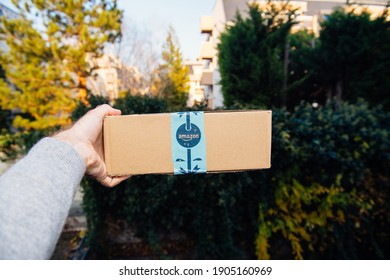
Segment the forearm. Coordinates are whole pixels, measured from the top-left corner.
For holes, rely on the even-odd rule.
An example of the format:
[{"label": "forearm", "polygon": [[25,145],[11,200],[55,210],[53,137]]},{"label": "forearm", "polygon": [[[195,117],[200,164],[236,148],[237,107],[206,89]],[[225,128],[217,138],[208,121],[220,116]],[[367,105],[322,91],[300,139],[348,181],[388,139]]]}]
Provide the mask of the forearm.
[{"label": "forearm", "polygon": [[45,259],[50,258],[64,224],[76,190],[85,172],[85,164],[77,152],[67,144],[52,138],[45,138],[32,148],[28,155],[17,163],[0,178],[0,259]]}]

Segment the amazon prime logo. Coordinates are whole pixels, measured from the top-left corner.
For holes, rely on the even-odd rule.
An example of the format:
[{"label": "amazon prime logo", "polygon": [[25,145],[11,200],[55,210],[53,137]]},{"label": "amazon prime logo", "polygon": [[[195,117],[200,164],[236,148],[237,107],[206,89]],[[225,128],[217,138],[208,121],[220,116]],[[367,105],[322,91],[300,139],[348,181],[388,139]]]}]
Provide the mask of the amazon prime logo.
[{"label": "amazon prime logo", "polygon": [[189,125],[189,128],[187,124],[185,124],[181,125],[177,130],[176,134],[176,138],[179,144],[183,147],[188,148],[192,148],[194,147],[200,142],[201,138],[201,134],[200,130],[195,124],[191,123]]}]

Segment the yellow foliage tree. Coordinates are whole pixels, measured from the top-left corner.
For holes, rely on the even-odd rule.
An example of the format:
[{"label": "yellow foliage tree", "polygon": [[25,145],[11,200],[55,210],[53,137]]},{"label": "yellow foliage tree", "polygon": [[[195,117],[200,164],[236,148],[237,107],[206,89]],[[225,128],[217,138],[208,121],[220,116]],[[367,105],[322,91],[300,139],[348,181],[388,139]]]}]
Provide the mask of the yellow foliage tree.
[{"label": "yellow foliage tree", "polygon": [[[52,127],[65,125],[70,122],[69,116],[75,106],[77,97],[82,101],[86,102],[86,80],[94,69],[88,66],[86,59],[87,55],[92,58],[102,56],[104,44],[113,42],[120,37],[120,27],[122,16],[122,11],[118,10],[116,1],[102,0],[98,1],[78,0],[61,1],[57,0],[27,0],[21,1],[13,0],[14,5],[18,8],[19,18],[13,19],[7,19],[3,17],[0,26],[0,39],[6,42],[8,50],[0,52],[0,62],[5,72],[6,80],[0,80],[0,106],[5,109],[13,110],[17,115],[13,122],[13,126],[29,130],[36,129],[40,130]],[[35,23],[31,19],[35,17],[39,18]]]}]

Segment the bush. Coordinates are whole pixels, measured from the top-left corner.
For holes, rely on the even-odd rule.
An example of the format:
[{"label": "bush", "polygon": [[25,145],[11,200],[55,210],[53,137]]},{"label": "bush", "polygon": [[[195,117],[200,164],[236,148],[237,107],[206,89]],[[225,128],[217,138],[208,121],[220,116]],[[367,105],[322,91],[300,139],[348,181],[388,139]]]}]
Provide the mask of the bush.
[{"label": "bush", "polygon": [[[364,101],[354,105],[342,104],[336,111],[331,103],[317,109],[305,104],[299,105],[292,114],[279,109],[273,113],[272,169],[267,170],[237,173],[176,176],[160,175],[134,176],[114,189],[108,189],[89,179],[83,180],[84,206],[88,221],[88,238],[92,254],[97,258],[193,258],[197,259],[310,258],[318,259],[389,258],[389,236],[387,232],[390,209],[385,203],[389,198],[387,171],[389,158],[389,142],[388,137],[389,115],[379,108],[370,109]],[[118,100],[115,107],[120,107],[124,113],[144,113],[164,111],[166,107],[160,99],[127,96],[127,100]]]},{"label": "bush", "polygon": [[129,114],[152,113],[159,113],[168,111],[166,101],[162,99],[154,97],[137,95],[133,96],[129,95],[115,100],[115,108],[122,110],[122,114]]},{"label": "bush", "polygon": [[282,110],[275,112],[273,120],[273,140],[272,169],[268,171],[271,177],[273,192],[266,201],[260,202],[259,229],[257,240],[257,256],[264,258],[273,256],[268,254],[268,243],[273,252],[281,244],[280,240],[287,240],[292,253],[289,257],[302,258],[359,259],[389,257],[389,252],[384,249],[389,242],[384,238],[389,219],[389,208],[385,202],[389,197],[388,185],[389,147],[389,115],[380,108],[370,109],[366,102],[360,101],[354,105],[342,103],[337,110],[331,102],[315,110],[308,104],[300,104],[292,114]]}]

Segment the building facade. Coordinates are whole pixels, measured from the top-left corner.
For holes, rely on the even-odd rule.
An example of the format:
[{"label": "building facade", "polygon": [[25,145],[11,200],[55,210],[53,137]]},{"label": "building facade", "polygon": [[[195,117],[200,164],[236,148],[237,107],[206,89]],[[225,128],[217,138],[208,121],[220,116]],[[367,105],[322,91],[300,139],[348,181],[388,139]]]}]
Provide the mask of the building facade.
[{"label": "building facade", "polygon": [[187,104],[188,107],[192,107],[193,105],[198,104],[204,101],[205,97],[204,89],[201,85],[201,81],[203,72],[203,62],[202,60],[198,60],[196,61],[186,61],[185,64],[188,67],[189,71],[189,90]]},{"label": "building facade", "polygon": [[[268,2],[257,0],[253,1],[243,0],[216,0],[211,15],[201,17],[200,24],[201,33],[205,35],[205,40],[200,47],[200,59],[203,60],[203,68],[200,80],[200,84],[204,89],[204,99],[208,100],[209,107],[214,109],[223,106],[223,98],[220,84],[219,86],[220,76],[218,66],[218,58],[217,47],[220,35],[225,29],[226,25],[232,24],[236,14],[238,11],[244,18],[248,8],[248,3],[253,2],[257,2],[260,7]],[[288,1],[293,8],[299,8],[299,15],[297,18],[298,24],[294,26],[293,31],[305,29],[311,31],[318,36],[320,25],[320,20],[326,15],[331,13],[333,9],[339,6],[344,6],[347,0],[308,0],[306,1]],[[387,4],[388,0],[367,0],[363,1],[355,1],[355,3],[362,5],[374,16],[379,15]],[[358,11],[363,6],[356,6]],[[274,1],[279,3],[282,1]]]},{"label": "building facade", "polygon": [[93,95],[97,95],[105,97],[109,99],[109,100],[113,100],[118,97],[118,73],[117,68],[119,68],[120,64],[116,58],[110,55],[104,55],[97,58],[87,55],[86,60],[88,65],[90,69],[93,69],[90,76],[87,79],[87,88]]}]

